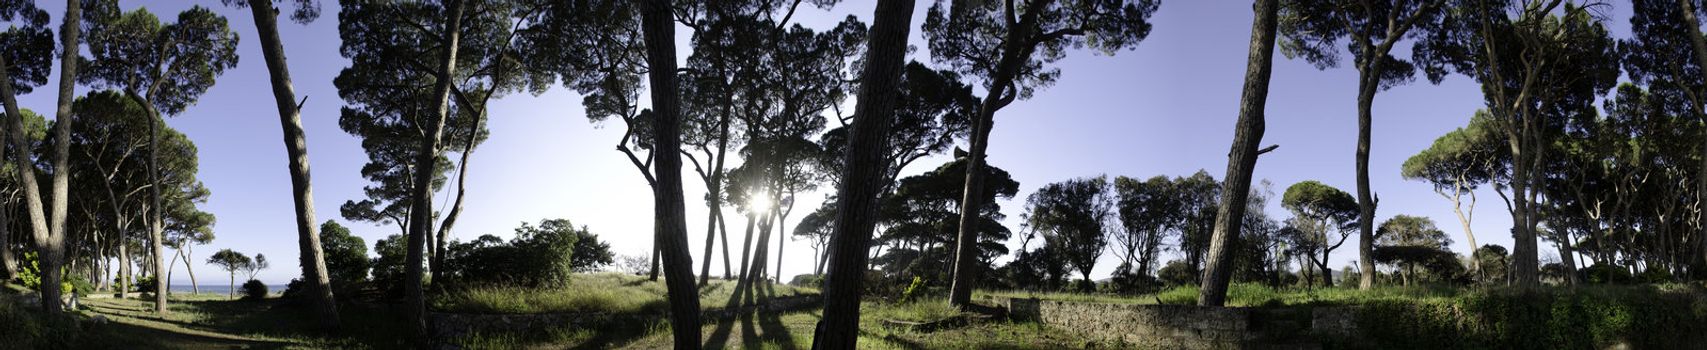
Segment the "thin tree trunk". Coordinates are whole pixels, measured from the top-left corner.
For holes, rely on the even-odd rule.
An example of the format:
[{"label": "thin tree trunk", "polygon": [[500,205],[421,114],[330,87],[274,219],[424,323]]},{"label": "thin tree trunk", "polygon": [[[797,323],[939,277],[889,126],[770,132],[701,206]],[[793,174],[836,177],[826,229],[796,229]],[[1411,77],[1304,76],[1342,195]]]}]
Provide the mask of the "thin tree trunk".
[{"label": "thin tree trunk", "polygon": [[739,275],[738,279],[744,282],[748,274],[747,269],[751,262],[751,258],[753,235],[755,229],[756,219],[756,215],[749,212],[746,216],[746,225],[744,239],[742,246],[742,252],[740,264],[738,268]]},{"label": "thin tree trunk", "polygon": [[449,96],[457,61],[457,53],[460,46],[464,1],[453,0],[447,3],[444,20],[446,25],[440,45],[439,64],[436,68],[431,107],[433,115],[428,118],[416,160],[416,169],[412,192],[413,205],[411,211],[412,218],[407,239],[407,248],[405,293],[406,297],[405,310],[414,340],[423,345],[428,338],[423,288],[425,251],[432,228],[432,176],[439,144],[448,112]]},{"label": "thin tree trunk", "polygon": [[235,276],[234,272],[229,274],[229,285],[228,300],[234,299],[235,293]]},{"label": "thin tree trunk", "polygon": [[864,275],[867,268],[866,253],[875,228],[877,201],[887,184],[881,183],[890,161],[884,158],[898,97],[893,91],[899,85],[914,0],[879,0],[874,15],[857,100],[854,122],[850,129],[848,149],[843,159],[842,181],[837,193],[838,205],[830,243],[831,257],[824,283],[824,301],[823,316],[815,328],[812,348],[816,350],[851,350],[857,347],[861,294]]},{"label": "thin tree trunk", "polygon": [[191,263],[190,253],[180,250],[180,255],[182,255],[184,264],[186,267],[186,271],[192,283],[192,295],[199,294],[199,285],[193,272],[193,268]]},{"label": "thin tree trunk", "polygon": [[1375,267],[1373,258],[1374,226],[1376,205],[1369,181],[1369,160],[1372,132],[1372,104],[1380,82],[1380,57],[1364,58],[1370,61],[1365,69],[1360,69],[1360,85],[1357,104],[1359,128],[1356,155],[1356,180],[1358,196],[1359,218],[1358,226],[1360,239],[1358,246],[1360,275],[1359,290],[1367,290],[1373,288]]},{"label": "thin tree trunk", "polygon": [[731,278],[732,272],[730,262],[731,258],[729,252],[727,224],[726,219],[721,210],[719,210],[717,214],[718,226],[723,254],[722,254],[725,270],[724,279],[728,279]]},{"label": "thin tree trunk", "polygon": [[653,129],[656,185],[655,189],[655,231],[660,245],[669,300],[672,335],[677,349],[699,349],[701,340],[699,298],[692,274],[692,258],[688,249],[681,172],[679,93],[677,80],[674,23],[671,2],[667,0],[649,0],[641,3],[642,31],[646,48],[652,104],[657,124]]},{"label": "thin tree trunk", "polygon": [[[709,212],[708,216],[707,235],[700,278],[700,285],[707,285],[710,274],[714,240],[722,216],[721,212],[722,204],[722,179],[729,135],[729,105],[727,101],[724,105],[724,110],[719,122],[719,137],[717,145],[719,150],[716,159],[712,161],[712,173],[707,184],[707,192],[710,199],[708,206]],[[725,278],[729,277],[730,261],[728,254],[726,227],[724,231],[723,258],[725,270]]]},{"label": "thin tree trunk", "polygon": [[1240,236],[1255,165],[1260,153],[1258,149],[1265,130],[1265,109],[1272,67],[1277,27],[1277,0],[1258,0],[1253,7],[1254,17],[1240,115],[1231,149],[1216,220],[1208,254],[1208,263],[1204,271],[1198,301],[1201,306],[1223,306],[1233,268],[1234,252],[1238,250],[1235,244]]},{"label": "thin tree trunk", "polygon": [[[171,280],[173,279],[173,274],[176,272],[169,267],[174,266],[182,255],[183,254],[174,254],[171,261],[167,265],[168,267],[166,275],[166,284],[170,285]],[[188,263],[186,260],[186,266]],[[169,291],[166,292],[169,294]]]},{"label": "thin tree trunk", "polygon": [[652,258],[649,260],[651,265],[649,270],[648,277],[648,281],[657,281],[660,273],[661,251],[659,236],[654,238],[652,253]]},{"label": "thin tree trunk", "polygon": [[493,91],[489,91],[477,108],[466,100],[460,100],[465,110],[474,116],[470,124],[470,131],[467,137],[458,162],[457,182],[455,196],[452,202],[451,209],[445,216],[435,236],[435,247],[432,251],[431,265],[431,271],[434,281],[440,281],[445,269],[443,266],[448,237],[463,209],[466,190],[466,179],[469,161],[485,116],[487,103],[492,95],[496,93],[496,86]]}]

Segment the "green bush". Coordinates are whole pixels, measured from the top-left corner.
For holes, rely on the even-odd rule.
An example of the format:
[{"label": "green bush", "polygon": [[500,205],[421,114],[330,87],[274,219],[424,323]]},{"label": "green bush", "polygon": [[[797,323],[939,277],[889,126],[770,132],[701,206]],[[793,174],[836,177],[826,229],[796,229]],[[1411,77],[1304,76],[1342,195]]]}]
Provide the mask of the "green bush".
[{"label": "green bush", "polygon": [[1357,317],[1361,336],[1355,339],[1333,339],[1340,345],[1353,348],[1417,349],[1460,348],[1519,349],[1579,349],[1624,347],[1640,349],[1673,349],[1694,348],[1707,343],[1707,293],[1697,287],[1663,289],[1653,286],[1635,287],[1588,287],[1530,292],[1499,290],[1465,293],[1456,297],[1408,300],[1402,299],[1374,299],[1363,302]]},{"label": "green bush", "polygon": [[251,279],[246,282],[241,286],[244,295],[243,300],[260,300],[265,299],[268,293],[268,287],[260,281]]},{"label": "green bush", "polygon": [[148,277],[139,278],[134,285],[136,291],[144,295],[145,296],[154,294],[156,291],[156,280],[154,276],[146,276]]},{"label": "green bush", "polygon": [[1623,267],[1614,266],[1598,263],[1583,269],[1579,272],[1589,284],[1626,284],[1631,283],[1633,279],[1629,271]]}]

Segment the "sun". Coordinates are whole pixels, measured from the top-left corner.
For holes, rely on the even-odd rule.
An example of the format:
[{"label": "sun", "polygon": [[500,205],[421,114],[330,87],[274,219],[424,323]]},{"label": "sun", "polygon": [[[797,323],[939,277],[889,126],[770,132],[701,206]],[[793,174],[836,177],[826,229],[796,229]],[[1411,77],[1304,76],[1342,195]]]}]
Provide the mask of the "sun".
[{"label": "sun", "polygon": [[768,194],[763,191],[755,191],[750,195],[747,206],[756,212],[765,212],[771,209],[773,204]]}]

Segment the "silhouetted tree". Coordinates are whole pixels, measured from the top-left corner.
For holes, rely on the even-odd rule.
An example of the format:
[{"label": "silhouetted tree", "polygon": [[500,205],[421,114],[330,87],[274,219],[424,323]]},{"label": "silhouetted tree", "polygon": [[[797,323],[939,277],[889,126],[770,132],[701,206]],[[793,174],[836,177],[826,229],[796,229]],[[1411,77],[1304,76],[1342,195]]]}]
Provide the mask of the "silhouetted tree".
[{"label": "silhouetted tree", "polygon": [[1030,97],[1035,90],[1050,85],[1059,75],[1059,70],[1047,66],[1064,57],[1067,50],[1087,47],[1110,56],[1121,49],[1133,47],[1148,35],[1151,25],[1148,21],[1159,4],[1160,0],[1029,0],[1022,3],[987,1],[954,1],[951,8],[940,0],[928,10],[923,27],[934,61],[948,65],[951,69],[981,81],[986,92],[973,124],[969,145],[972,162],[967,169],[961,223],[956,252],[955,272],[949,302],[957,307],[969,303],[973,284],[978,279],[973,274],[976,232],[968,229],[977,220],[971,215],[982,205],[979,201],[980,177],[995,112],[1018,99]]},{"label": "silhouetted tree", "polygon": [[1079,271],[1087,283],[1091,282],[1090,273],[1108,242],[1107,234],[1114,230],[1109,225],[1115,222],[1115,201],[1105,176],[1090,178],[1080,178],[1046,185],[1027,197],[1029,225],[1043,235],[1047,245],[1057,247],[1063,260]]},{"label": "silhouetted tree", "polygon": [[817,350],[851,350],[857,347],[860,312],[860,296],[865,273],[868,248],[878,215],[879,198],[886,185],[881,182],[890,161],[885,155],[898,104],[898,96],[889,92],[901,83],[902,68],[914,2],[910,0],[878,0],[863,62],[854,121],[849,132],[848,143],[836,196],[838,207],[830,244],[831,256],[824,282],[825,304],[822,317],[815,328],[812,349]]},{"label": "silhouetted tree", "polygon": [[[1698,0],[1633,0],[1633,14],[1630,20],[1632,37],[1619,42],[1624,70],[1634,82],[1645,85],[1654,94],[1665,95],[1667,99],[1684,103],[1669,104],[1666,108],[1681,116],[1690,116],[1707,125],[1707,37],[1702,32],[1699,17],[1703,10]],[[1707,269],[1707,211],[1699,208],[1707,205],[1707,178],[1707,157],[1699,157],[1700,166],[1697,170],[1694,192],[1696,241],[1700,242],[1695,249],[1700,269]],[[1694,136],[1700,143],[1698,151],[1707,155],[1707,128],[1701,128],[1702,134]]]},{"label": "silhouetted tree", "polygon": [[[1415,273],[1416,265],[1421,264],[1433,259],[1437,252],[1443,252],[1451,243],[1451,239],[1446,237],[1445,232],[1437,228],[1433,220],[1428,218],[1401,214],[1390,218],[1382,224],[1375,239],[1378,249],[1388,250],[1388,254],[1377,254],[1393,256],[1393,258],[1381,260],[1394,261],[1401,267],[1404,284],[1409,285],[1411,280],[1416,278]],[[1374,275],[1375,270],[1365,270],[1364,275]]]}]

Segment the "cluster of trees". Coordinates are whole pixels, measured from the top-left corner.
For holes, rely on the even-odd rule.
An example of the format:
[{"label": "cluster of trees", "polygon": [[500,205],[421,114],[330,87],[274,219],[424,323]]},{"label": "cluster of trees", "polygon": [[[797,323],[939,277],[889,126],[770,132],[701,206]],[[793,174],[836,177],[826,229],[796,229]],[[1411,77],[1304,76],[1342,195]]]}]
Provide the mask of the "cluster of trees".
[{"label": "cluster of trees", "polygon": [[[1595,8],[1605,4],[1565,4],[1560,7],[1487,8],[1446,22],[1466,39],[1429,38],[1432,80],[1452,71],[1469,75],[1484,85],[1490,108],[1477,112],[1466,126],[1438,138],[1434,145],[1409,159],[1402,168],[1404,177],[1430,183],[1457,208],[1474,207],[1476,188],[1492,186],[1517,223],[1511,270],[1515,283],[1533,283],[1546,272],[1534,252],[1537,239],[1550,241],[1559,253],[1558,275],[1564,283],[1579,283],[1585,270],[1651,274],[1658,280],[1699,278],[1707,267],[1707,226],[1703,220],[1703,173],[1707,172],[1702,111],[1702,69],[1707,52],[1696,17],[1701,8],[1693,1],[1635,1],[1631,20],[1632,38],[1612,39]],[[1472,217],[1459,209],[1467,238],[1476,245],[1469,227]],[[1630,80],[1613,87],[1621,74]]]},{"label": "cluster of trees", "polygon": [[249,283],[260,283],[254,277],[261,270],[268,268],[270,264],[263,254],[257,254],[252,258],[230,249],[223,249],[208,257],[207,263],[217,266],[228,272],[230,279],[230,297],[235,299],[236,289],[235,277],[238,272],[246,273],[246,288]]},{"label": "cluster of trees", "polygon": [[[163,117],[185,113],[226,69],[235,67],[237,38],[225,18],[204,7],[192,7],[166,22],[144,9],[122,11],[114,0],[68,1],[56,44],[47,12],[30,1],[0,1],[0,16],[9,26],[0,36],[5,44],[0,59],[0,100],[5,106],[6,159],[0,213],[0,252],[8,278],[17,267],[13,250],[21,247],[37,252],[43,272],[42,305],[59,310],[60,283],[68,274],[107,289],[113,281],[121,295],[132,289],[131,283],[145,276],[155,281],[152,290],[167,291],[169,267],[182,259],[187,269],[192,266],[194,246],[211,242],[214,217],[196,208],[211,194],[195,177],[198,168],[195,145],[180,133],[164,125]],[[49,122],[17,104],[16,97],[46,83],[54,53],[59,53],[60,77],[55,119]],[[166,292],[155,293],[155,310],[164,312]],[[78,96],[79,84],[93,91]],[[37,178],[52,178],[45,186]],[[116,281],[107,279],[117,270]]]}]

